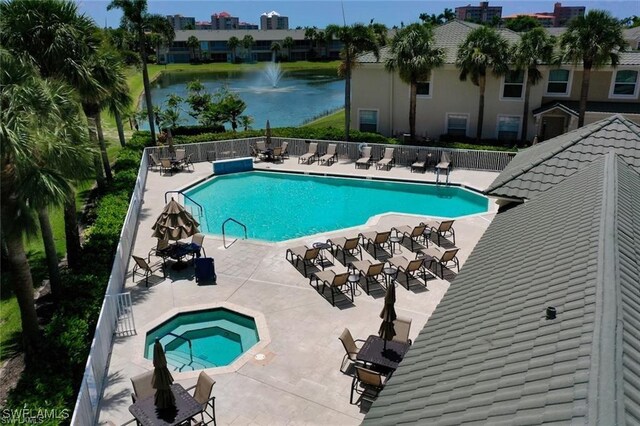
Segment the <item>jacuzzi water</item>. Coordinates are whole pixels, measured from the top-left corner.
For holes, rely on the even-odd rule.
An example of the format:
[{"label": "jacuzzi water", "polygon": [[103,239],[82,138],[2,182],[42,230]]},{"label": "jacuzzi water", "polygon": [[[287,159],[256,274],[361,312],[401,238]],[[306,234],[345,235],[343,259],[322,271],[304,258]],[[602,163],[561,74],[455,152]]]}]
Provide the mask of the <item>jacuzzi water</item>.
[{"label": "jacuzzi water", "polygon": [[189,371],[228,365],[253,346],[259,341],[259,337],[254,319],[224,308],[216,308],[208,310],[183,313],[179,314],[147,333],[145,344],[145,358],[153,360],[153,347],[156,337],[160,339],[161,344],[164,348],[169,368],[178,371]]}]

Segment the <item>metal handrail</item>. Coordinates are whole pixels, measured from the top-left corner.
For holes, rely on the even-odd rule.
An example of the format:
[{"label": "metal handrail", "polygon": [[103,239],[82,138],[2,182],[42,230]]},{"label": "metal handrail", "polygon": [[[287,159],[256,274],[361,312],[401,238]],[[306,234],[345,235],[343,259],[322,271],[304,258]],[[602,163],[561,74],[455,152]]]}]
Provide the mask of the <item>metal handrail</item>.
[{"label": "metal handrail", "polygon": [[167,195],[171,193],[176,193],[181,195],[185,198],[189,200],[199,208],[200,217],[201,216],[203,216],[203,207],[198,203],[182,191],[174,190],[170,190],[172,191],[166,191],[164,196],[165,202],[165,204],[168,203],[167,199]]},{"label": "metal handrail", "polygon": [[[226,245],[225,230],[225,225],[230,221],[234,222],[239,225],[244,229],[244,239],[247,239],[247,227],[242,223],[231,217],[229,217],[224,221],[222,225],[223,245],[225,249],[229,247]],[[236,239],[228,246],[230,246],[238,239]]]},{"label": "metal handrail", "polygon": [[189,345],[190,357],[190,361],[192,364],[193,360],[192,347],[192,343],[190,339],[183,337],[185,336],[175,334],[175,333],[170,332],[166,334],[169,335],[185,340],[188,344]]}]

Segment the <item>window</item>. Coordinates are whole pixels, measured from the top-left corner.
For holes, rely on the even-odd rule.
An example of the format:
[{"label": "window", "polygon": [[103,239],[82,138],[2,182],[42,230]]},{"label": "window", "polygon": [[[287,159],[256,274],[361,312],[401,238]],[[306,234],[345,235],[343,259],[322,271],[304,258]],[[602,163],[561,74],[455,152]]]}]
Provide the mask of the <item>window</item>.
[{"label": "window", "polygon": [[550,71],[549,75],[549,79],[547,87],[547,94],[554,95],[569,95],[569,91],[570,71],[563,69],[555,69]]},{"label": "window", "polygon": [[420,81],[418,82],[417,83],[417,96],[429,96],[430,94],[430,82],[428,81]]},{"label": "window", "polygon": [[447,132],[449,135],[466,136],[467,132],[468,115],[458,114],[447,114]]},{"label": "window", "polygon": [[502,94],[502,98],[511,99],[521,99],[523,94],[524,80],[524,71],[510,71],[505,75],[504,80]]},{"label": "window", "polygon": [[359,130],[365,132],[377,132],[378,111],[374,110],[359,110]]},{"label": "window", "polygon": [[632,70],[617,70],[614,75],[614,78],[611,97],[634,97],[637,95],[638,83],[638,71]]},{"label": "window", "polygon": [[498,140],[505,141],[514,141],[518,139],[519,134],[521,118],[518,116],[498,116],[497,136]]}]

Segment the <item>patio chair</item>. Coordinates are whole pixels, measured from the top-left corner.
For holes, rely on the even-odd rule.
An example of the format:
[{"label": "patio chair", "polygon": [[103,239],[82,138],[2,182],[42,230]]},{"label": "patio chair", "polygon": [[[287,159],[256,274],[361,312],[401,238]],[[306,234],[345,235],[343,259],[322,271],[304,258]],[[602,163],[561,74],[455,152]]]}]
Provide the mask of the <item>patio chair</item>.
[{"label": "patio chair", "polygon": [[177,162],[181,162],[185,159],[186,155],[186,150],[184,149],[176,149],[175,154],[175,161]]},{"label": "patio chair", "polygon": [[266,150],[266,142],[264,141],[257,141],[256,144],[256,148],[259,153],[260,153]]},{"label": "patio chair", "polygon": [[390,237],[391,231],[386,231],[380,233],[375,231],[371,232],[360,233],[359,236],[362,240],[362,244],[365,248],[365,250],[368,250],[369,246],[373,245],[374,254],[373,258],[377,258],[377,250],[379,247],[382,251],[384,246],[388,246],[391,251],[391,246]]},{"label": "patio chair", "polygon": [[442,222],[422,223],[420,225],[426,225],[428,229],[425,229],[424,233],[426,240],[428,236],[430,239],[434,232],[437,234],[437,244],[441,246],[441,238],[451,237],[454,245],[455,245],[455,231],[453,227],[455,220],[447,220]]},{"label": "patio chair", "polygon": [[376,282],[382,284],[379,278],[383,271],[384,267],[384,263],[371,263],[369,260],[353,261],[350,266],[353,272],[358,272],[361,278],[364,277],[366,286],[365,291],[368,296],[370,294],[370,290],[369,285],[371,281]]},{"label": "patio chair", "polygon": [[161,162],[156,153],[152,153],[150,154],[149,155],[149,160],[148,167],[150,168],[154,168],[160,169],[161,165],[162,165]]},{"label": "patio chair", "polygon": [[437,266],[440,265],[440,278],[443,278],[444,273],[444,269],[451,262],[455,265],[458,271],[460,270],[459,261],[457,257],[458,248],[454,248],[443,251],[435,247],[421,250],[417,253],[417,258],[429,263],[429,269],[432,263],[436,262],[436,275],[437,273]]},{"label": "patio chair", "polygon": [[158,238],[156,247],[152,248],[149,252],[147,258],[147,262],[151,262],[150,261],[151,254],[152,255],[159,257],[163,259],[164,262],[169,255],[169,251],[171,250],[171,246],[168,239],[162,239]]},{"label": "patio chair", "polygon": [[288,249],[287,250],[284,257],[292,263],[295,261],[296,269],[300,261],[303,261],[304,276],[307,277],[307,265],[312,266],[319,263],[323,270],[325,265],[321,262],[319,257],[320,253],[320,248],[309,248],[306,246],[300,246]]},{"label": "patio chair", "polygon": [[[196,384],[186,389],[187,391],[194,390],[193,397],[202,407],[201,417],[202,421],[197,424],[207,425],[212,423],[216,426],[215,411],[215,396],[211,396],[213,386],[217,382],[203,371],[199,375]],[[211,414],[207,412],[207,408],[211,407]],[[205,421],[204,415],[207,415],[209,421]]]},{"label": "patio chair", "polygon": [[398,342],[411,345],[412,341],[409,336],[412,320],[411,318],[397,316],[395,321],[393,321],[396,334],[392,340]]},{"label": "patio chair", "polygon": [[429,154],[425,152],[421,158],[419,154],[416,157],[416,161],[410,165],[411,172],[420,171],[424,172],[426,171]]},{"label": "patio chair", "polygon": [[186,245],[187,250],[192,254],[192,257],[200,257],[203,253],[206,257],[206,251],[204,250],[203,243],[205,235],[201,233],[197,233],[192,236],[191,243]]},{"label": "patio chair", "polygon": [[131,396],[133,403],[140,399],[144,399],[155,394],[155,390],[152,386],[153,371],[151,370],[130,378],[133,389]]},{"label": "patio chair", "polygon": [[[353,304],[354,299],[353,288],[350,287],[348,283],[349,272],[346,272],[337,274],[332,270],[324,270],[312,274],[310,278],[310,286],[314,278],[316,282],[315,285],[317,291],[323,294],[328,284],[331,292],[331,304],[335,307],[335,293],[348,295],[351,292],[350,299]],[[319,282],[322,281],[322,290],[319,289]]]},{"label": "patio chair", "polygon": [[192,160],[192,154],[189,154],[189,155],[185,157],[182,163],[182,167],[187,169],[187,171],[190,166],[193,172],[194,170],[194,166]]},{"label": "patio chair", "polygon": [[170,159],[161,159],[161,173],[162,173],[166,175],[167,172],[169,172],[171,176],[173,173],[173,166]]},{"label": "patio chair", "polygon": [[366,342],[360,339],[354,340],[348,328],[345,328],[339,338],[344,348],[346,353],[343,359],[341,364],[340,371],[344,373],[344,366],[347,359],[357,364],[357,355],[360,349],[355,342]]},{"label": "patio chair", "polygon": [[[374,402],[379,393],[385,386],[387,378],[380,373],[357,365],[355,367],[356,374],[353,379],[352,384],[350,402],[352,405],[357,403],[363,399],[370,402]],[[354,404],[354,393],[361,395]]]},{"label": "patio chair", "polygon": [[435,166],[435,170],[438,175],[439,175],[441,171],[446,171],[447,175],[449,174],[451,168],[451,164],[450,155],[448,152],[444,151],[441,155],[440,162]]},{"label": "patio chair", "polygon": [[273,160],[274,161],[279,160],[277,161],[282,161],[283,159],[282,152],[282,148],[280,147],[274,147],[271,156]]},{"label": "patio chair", "polygon": [[144,258],[133,255],[132,256],[136,264],[133,269],[132,274],[134,278],[136,274],[140,274],[140,275],[145,277],[145,284],[148,288],[148,280],[150,275],[159,270],[162,270],[163,278],[166,278],[166,274],[164,270],[164,263],[156,264],[151,266]]},{"label": "patio chair", "polygon": [[260,157],[261,153],[258,149],[257,147],[252,145],[253,146],[250,146],[251,151],[251,155],[254,159],[258,159]]},{"label": "patio chair", "polygon": [[390,170],[391,167],[395,165],[394,152],[394,148],[385,148],[385,152],[383,158],[377,162],[376,166],[378,170],[379,169],[386,168],[386,170]]},{"label": "patio chair", "polygon": [[360,241],[359,237],[348,238],[342,237],[336,237],[328,240],[327,239],[327,243],[331,245],[331,252],[335,259],[335,257],[338,251],[342,251],[343,256],[343,263],[346,267],[346,259],[347,253],[350,255],[355,257],[357,253],[362,261],[362,251],[358,241]]},{"label": "patio chair", "polygon": [[404,242],[405,237],[410,239],[410,247],[411,251],[414,251],[414,244],[418,244],[418,239],[425,240],[424,236],[424,232],[427,226],[422,223],[417,226],[413,227],[407,225],[391,228],[395,231],[397,236],[403,235],[401,242]]},{"label": "patio chair", "polygon": [[284,141],[281,146],[282,150],[282,154],[281,154],[283,159],[288,158],[289,158],[288,147],[289,142],[288,141]]},{"label": "patio chair", "polygon": [[362,166],[368,169],[370,165],[371,159],[371,147],[364,147],[361,153],[361,157],[357,160],[356,159],[355,166],[356,168],[360,168]]},{"label": "patio chair", "polygon": [[417,274],[418,275],[422,276],[426,288],[427,282],[427,270],[424,265],[424,262],[420,259],[409,260],[403,256],[397,256],[388,260],[389,264],[393,267],[397,268],[398,272],[402,272],[405,276],[406,288],[409,289],[410,287],[410,278],[417,278]]},{"label": "patio chair", "polygon": [[324,155],[319,158],[319,161],[322,165],[322,163],[326,163],[327,166],[330,166],[333,162],[337,162],[338,158],[337,149],[337,144],[329,144],[326,151],[325,155]]},{"label": "patio chair", "polygon": [[298,164],[303,163],[310,164],[313,159],[313,158],[317,158],[318,156],[317,150],[318,144],[314,142],[315,143],[309,143],[308,152],[302,155],[298,158]]},{"label": "patio chair", "polygon": [[215,270],[214,259],[209,257],[201,257],[194,260],[194,264],[195,276],[196,283],[207,282],[211,282],[216,285],[217,277]]}]

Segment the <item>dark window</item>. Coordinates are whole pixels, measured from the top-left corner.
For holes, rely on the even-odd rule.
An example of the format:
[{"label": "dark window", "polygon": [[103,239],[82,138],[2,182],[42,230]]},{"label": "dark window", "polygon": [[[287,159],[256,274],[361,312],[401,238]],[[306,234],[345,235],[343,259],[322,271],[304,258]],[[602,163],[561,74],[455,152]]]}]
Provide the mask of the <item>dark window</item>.
[{"label": "dark window", "polygon": [[503,91],[503,98],[520,98],[522,97],[524,82],[524,71],[510,71],[505,75]]}]

